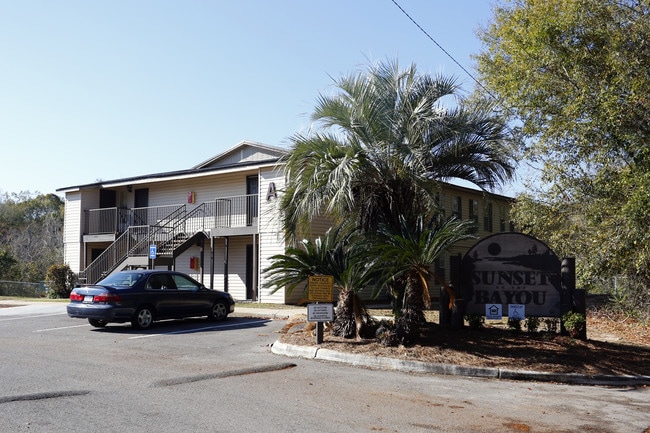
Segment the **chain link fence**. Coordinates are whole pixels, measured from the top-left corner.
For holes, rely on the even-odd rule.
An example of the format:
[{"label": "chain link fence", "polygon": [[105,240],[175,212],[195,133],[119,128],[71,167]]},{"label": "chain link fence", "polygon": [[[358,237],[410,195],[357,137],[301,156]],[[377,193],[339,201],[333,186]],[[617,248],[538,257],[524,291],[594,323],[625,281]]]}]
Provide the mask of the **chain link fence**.
[{"label": "chain link fence", "polygon": [[27,282],[5,281],[0,281],[0,296],[25,297],[31,297],[38,298],[46,296],[47,288],[44,282],[35,283]]}]

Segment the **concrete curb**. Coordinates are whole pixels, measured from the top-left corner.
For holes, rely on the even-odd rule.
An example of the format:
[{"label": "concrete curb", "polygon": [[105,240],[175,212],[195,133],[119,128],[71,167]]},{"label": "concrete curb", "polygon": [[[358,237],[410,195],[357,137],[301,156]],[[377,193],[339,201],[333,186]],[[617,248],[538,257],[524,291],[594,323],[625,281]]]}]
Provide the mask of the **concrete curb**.
[{"label": "concrete curb", "polygon": [[279,355],[334,362],[345,363],[350,365],[371,368],[393,370],[412,373],[420,373],[485,378],[528,381],[551,382],[570,384],[616,386],[631,386],[650,385],[650,376],[612,375],[588,375],[569,373],[555,373],[505,369],[499,368],[482,368],[439,363],[431,363],[382,357],[373,357],[365,355],[343,353],[314,346],[300,346],[287,344],[277,340],[271,347],[272,353]]}]

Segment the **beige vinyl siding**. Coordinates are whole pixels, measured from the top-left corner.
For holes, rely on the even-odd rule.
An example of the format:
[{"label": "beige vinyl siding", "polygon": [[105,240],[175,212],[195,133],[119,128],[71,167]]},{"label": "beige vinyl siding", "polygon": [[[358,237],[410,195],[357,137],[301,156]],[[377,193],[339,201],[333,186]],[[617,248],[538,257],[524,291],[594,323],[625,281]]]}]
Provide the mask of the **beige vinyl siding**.
[{"label": "beige vinyl siding", "polygon": [[290,303],[294,296],[288,296],[283,289],[279,290],[275,293],[271,293],[273,288],[268,284],[267,279],[263,271],[265,269],[272,264],[270,259],[273,255],[286,253],[285,246],[284,237],[280,230],[266,230],[260,233],[259,240],[259,249],[260,253],[259,258],[259,289],[261,302],[276,303]]},{"label": "beige vinyl siding", "polygon": [[283,172],[279,169],[270,169],[260,170],[260,205],[259,244],[258,269],[259,301],[267,303],[290,303],[294,296],[287,296],[283,288],[271,294],[272,289],[267,282],[267,279],[263,272],[264,269],[271,265],[270,257],[277,254],[281,254],[285,253],[285,242],[277,207],[278,203],[278,199],[273,196],[267,198],[270,183],[273,181],[278,192],[284,187],[284,177]]},{"label": "beige vinyl siding", "polygon": [[250,162],[265,161],[279,157],[279,152],[267,149],[248,146],[243,147],[235,150],[231,153],[221,158],[217,164],[210,165],[213,167],[222,166],[244,162]]},{"label": "beige vinyl siding", "polygon": [[186,273],[196,280],[203,283],[205,286],[209,286],[209,240],[206,240],[206,247],[207,253],[205,256],[206,263],[204,265],[204,277],[202,282],[201,279],[201,269],[190,269],[190,258],[195,257],[200,258],[201,252],[201,248],[198,246],[194,246],[185,251],[176,258],[174,266],[174,269],[179,272]]},{"label": "beige vinyl siding", "polygon": [[[225,289],[224,280],[224,254],[225,242],[223,238],[216,238],[214,241],[214,266],[213,285],[211,288],[224,291]],[[209,255],[206,259],[206,274],[208,277],[207,285],[209,285],[210,258]]]},{"label": "beige vinyl siding", "polygon": [[[224,175],[192,179],[178,180],[173,182],[155,183],[138,185],[138,188],[149,188],[149,206],[162,206],[182,204],[186,204],[189,211],[201,203],[214,201],[218,197],[226,197],[246,194],[246,177],[250,175],[257,175],[257,170],[245,171],[247,172],[229,173]],[[188,192],[195,192],[195,204],[187,204]]]},{"label": "beige vinyl siding", "polygon": [[95,188],[88,190],[81,190],[81,201],[82,209],[94,209],[99,208],[99,188]]},{"label": "beige vinyl siding", "polygon": [[278,196],[283,188],[285,184],[284,180],[284,176],[281,170],[268,168],[270,169],[259,170],[259,209],[260,223],[259,227],[260,233],[279,232],[281,229],[277,205],[278,205],[278,197],[269,195],[269,189],[271,182],[273,182]]},{"label": "beige vinyl siding", "polygon": [[[246,300],[246,245],[252,243],[252,236],[249,237],[231,237],[229,240],[228,263],[228,292],[237,300]],[[214,285],[212,288],[218,290],[225,290],[224,266],[225,260],[225,238],[215,238],[214,243]],[[198,281],[201,281],[201,275],[200,270],[193,270],[189,268],[190,261],[190,257],[200,257],[200,247],[193,247],[176,258],[176,270],[190,275]],[[205,261],[204,266],[204,271],[203,284],[210,288],[210,263],[209,240],[206,240],[204,256]]]},{"label": "beige vinyl siding", "polygon": [[64,262],[70,267],[73,272],[78,273],[83,259],[82,254],[82,223],[81,218],[83,214],[81,210],[81,192],[66,193],[64,207],[64,226],[63,233],[64,255]]},{"label": "beige vinyl siding", "polygon": [[[228,260],[229,264],[228,273],[228,286],[229,292],[236,300],[246,300],[246,245],[252,243],[252,236],[248,237],[234,237],[230,239],[229,246],[229,255]],[[222,262],[216,261],[216,263],[224,263]]]},{"label": "beige vinyl siding", "polygon": [[231,149],[224,152],[199,164],[193,168],[199,169],[210,168],[225,167],[241,163],[266,162],[270,160],[276,160],[286,153],[286,149],[274,146],[271,146],[260,143],[244,140]]},{"label": "beige vinyl siding", "polygon": [[65,215],[64,220],[64,262],[69,265],[72,271],[77,273],[85,269],[85,258],[90,250],[86,244],[86,251],[84,251],[83,237],[85,226],[87,213],[85,211],[89,209],[95,209],[99,207],[99,188],[70,192],[66,193],[64,211]]},{"label": "beige vinyl siding", "polygon": [[[312,219],[311,229],[309,235],[301,237],[304,238],[315,239],[324,235],[325,233],[332,225],[330,220],[321,216],[319,216]],[[291,294],[286,294],[284,302],[288,304],[300,304],[305,303],[308,297],[308,294],[306,290],[306,283],[302,286],[300,286],[293,290]],[[336,300],[337,295],[336,293],[333,295]]]}]

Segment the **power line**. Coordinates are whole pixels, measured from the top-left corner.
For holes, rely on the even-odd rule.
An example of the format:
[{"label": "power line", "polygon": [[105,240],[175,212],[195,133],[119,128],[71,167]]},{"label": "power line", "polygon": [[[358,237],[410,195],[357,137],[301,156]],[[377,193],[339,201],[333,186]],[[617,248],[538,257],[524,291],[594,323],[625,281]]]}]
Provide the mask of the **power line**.
[{"label": "power line", "polygon": [[480,82],[462,65],[446,50],[417,22],[408,14],[396,0],[391,0],[411,22],[429,39],[446,55],[457,65],[477,84],[488,94],[494,99],[497,100],[497,98]]}]

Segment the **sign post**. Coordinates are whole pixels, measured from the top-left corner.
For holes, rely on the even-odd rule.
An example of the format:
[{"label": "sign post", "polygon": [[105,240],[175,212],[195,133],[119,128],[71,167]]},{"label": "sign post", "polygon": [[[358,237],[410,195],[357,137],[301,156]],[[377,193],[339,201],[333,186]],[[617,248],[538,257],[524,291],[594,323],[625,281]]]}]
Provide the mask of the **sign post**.
[{"label": "sign post", "polygon": [[151,259],[151,262],[150,269],[153,269],[154,265],[154,261],[157,255],[157,247],[155,244],[151,244],[149,247],[149,259]]},{"label": "sign post", "polygon": [[[315,275],[309,277],[308,284],[308,298],[310,302],[316,302],[316,304],[308,304],[308,321],[317,323],[316,344],[321,344],[323,341],[323,321],[334,321],[333,306],[333,276],[327,275]],[[326,304],[318,304],[323,301]]]}]

